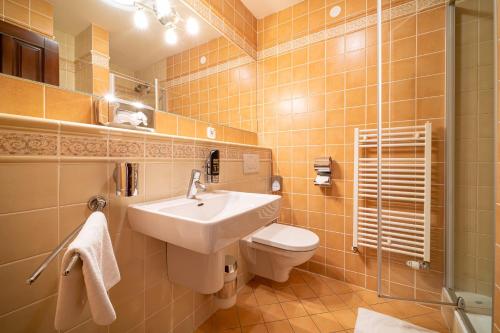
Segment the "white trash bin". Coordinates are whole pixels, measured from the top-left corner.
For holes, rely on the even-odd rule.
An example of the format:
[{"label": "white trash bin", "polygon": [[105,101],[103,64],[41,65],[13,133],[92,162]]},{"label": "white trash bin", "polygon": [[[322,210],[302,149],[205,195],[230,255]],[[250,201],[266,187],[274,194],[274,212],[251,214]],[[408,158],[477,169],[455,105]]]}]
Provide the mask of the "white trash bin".
[{"label": "white trash bin", "polygon": [[235,258],[230,255],[225,255],[224,278],[224,284],[223,288],[219,290],[216,294],[215,302],[218,307],[224,309],[229,308],[236,304],[237,290],[237,262]]}]

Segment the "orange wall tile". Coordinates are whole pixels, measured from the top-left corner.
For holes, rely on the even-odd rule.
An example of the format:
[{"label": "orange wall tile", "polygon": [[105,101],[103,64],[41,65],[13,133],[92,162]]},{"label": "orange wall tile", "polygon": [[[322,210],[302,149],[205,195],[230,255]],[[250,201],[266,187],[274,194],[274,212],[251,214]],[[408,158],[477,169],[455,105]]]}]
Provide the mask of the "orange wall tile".
[{"label": "orange wall tile", "polygon": [[[164,136],[96,127],[76,126],[69,124],[0,116],[2,139],[0,170],[0,180],[6,191],[0,197],[0,273],[4,281],[0,311],[0,332],[54,332],[54,320],[59,279],[63,278],[57,260],[52,262],[33,285],[25,284],[26,276],[35,269],[53,248],[90,215],[87,203],[89,197],[98,194],[106,197],[111,202],[103,212],[106,216],[122,280],[110,290],[109,295],[118,318],[109,326],[95,325],[87,308],[75,321],[76,330],[88,332],[126,332],[144,328],[152,332],[192,332],[214,312],[213,296],[199,294],[169,280],[166,263],[166,243],[130,230],[126,212],[130,199],[116,197],[112,176],[117,156],[127,157],[140,164],[139,194],[133,200],[140,202],[169,198],[185,194],[191,170],[200,163],[198,152],[216,148],[220,150],[222,175],[220,183],[211,185],[215,188],[267,193],[271,171],[270,155],[268,149],[216,143],[210,144],[196,140],[174,139]],[[261,155],[261,172],[253,175],[242,175],[242,155],[245,151]],[[244,284],[249,279],[249,274],[239,270],[237,279]],[[240,261],[236,245],[225,249]]]},{"label": "orange wall tile", "polygon": [[48,1],[44,0],[18,1],[12,0],[3,0],[0,6],[0,19],[5,20],[16,25],[38,32],[47,36],[52,37],[54,32],[53,13],[53,7]]},{"label": "orange wall tile", "polygon": [[33,83],[26,80],[11,77],[4,75],[0,75],[0,94],[1,98],[0,105],[0,112],[5,113],[15,114],[38,117],[44,117],[43,102],[44,86],[41,84]]},{"label": "orange wall tile", "polygon": [[47,86],[45,89],[45,117],[49,119],[63,120],[68,121],[90,124],[91,123],[92,99],[90,95],[85,95],[80,93],[63,90]]},{"label": "orange wall tile", "polygon": [[[243,51],[224,37],[220,37],[206,43],[167,58],[167,79],[168,111],[177,114],[206,122],[214,123],[256,132],[257,128],[256,109],[256,63]],[[238,58],[242,60],[246,60],[247,64],[227,69],[219,69],[215,66],[224,64],[228,65]],[[201,74],[208,68],[215,69],[215,73],[200,78],[192,79],[186,76],[197,72]],[[168,81],[183,77],[188,78],[181,83],[174,85]],[[207,63],[201,64],[199,60],[204,55],[207,59]]]},{"label": "orange wall tile", "polygon": [[249,10],[245,6],[241,0],[201,0],[206,4],[228,25],[233,29],[244,39],[255,48],[257,47],[257,37],[256,33],[257,29],[257,20]]},{"label": "orange wall tile", "polygon": [[[372,269],[375,252],[363,249],[359,255],[351,252],[352,236],[353,128],[375,127],[376,123],[376,29],[373,25],[324,40],[307,43],[302,47],[258,59],[258,92],[259,144],[273,149],[274,172],[284,177],[282,217],[283,222],[307,227],[320,237],[320,247],[314,257],[302,268],[373,289],[377,272]],[[384,87],[383,91],[384,127],[422,124],[430,120],[433,124],[436,150],[444,150],[443,132],[444,122],[444,4],[392,20],[390,34],[384,22],[383,65]],[[279,45],[321,30],[340,26],[375,13],[374,1],[341,1],[304,1],[258,21],[258,50],[263,51],[274,46],[280,51]],[[384,276],[384,283],[392,294],[409,293],[413,295],[425,292],[438,300],[444,274],[442,232],[443,220],[433,230],[432,277],[422,276],[420,280],[407,278],[415,273],[400,264],[403,259],[396,256],[383,267],[392,271],[390,278]],[[331,189],[320,189],[312,184],[314,173],[312,167],[314,158],[329,155],[335,160],[334,185]],[[441,220],[444,211],[442,195],[443,174],[432,180],[436,191],[440,193],[433,200],[433,214]],[[328,13],[333,3],[343,7],[343,14],[335,19],[330,19]],[[443,164],[445,157],[437,154],[432,158],[436,168]],[[405,1],[383,3],[386,9],[400,5]],[[434,57],[432,66],[424,65]],[[425,106],[425,112],[415,112]],[[421,23],[419,17],[426,17]]]}]

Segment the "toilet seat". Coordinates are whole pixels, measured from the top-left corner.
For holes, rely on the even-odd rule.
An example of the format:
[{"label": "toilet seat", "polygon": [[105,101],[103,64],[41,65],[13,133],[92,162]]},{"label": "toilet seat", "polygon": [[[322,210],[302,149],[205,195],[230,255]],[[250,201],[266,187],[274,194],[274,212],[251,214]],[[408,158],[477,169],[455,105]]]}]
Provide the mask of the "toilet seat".
[{"label": "toilet seat", "polygon": [[252,242],[270,246],[289,251],[308,251],[316,249],[319,243],[319,237],[314,233],[309,230],[283,224],[273,223],[256,231],[256,232],[251,235]]}]

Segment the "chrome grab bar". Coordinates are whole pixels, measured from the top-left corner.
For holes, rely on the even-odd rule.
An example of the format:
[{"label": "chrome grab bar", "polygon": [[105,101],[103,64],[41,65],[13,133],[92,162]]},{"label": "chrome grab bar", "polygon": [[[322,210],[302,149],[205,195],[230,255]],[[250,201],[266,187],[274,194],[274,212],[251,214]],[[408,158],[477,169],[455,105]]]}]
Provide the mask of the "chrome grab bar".
[{"label": "chrome grab bar", "polygon": [[[57,256],[74,237],[78,234],[85,224],[85,221],[75,229],[53,250],[49,255],[37,268],[25,282],[30,285],[38,279],[38,278],[47,267]],[[102,211],[107,204],[107,202],[105,198],[101,196],[95,196],[90,198],[88,202],[88,208],[93,212],[98,211]],[[68,275],[73,267],[79,259],[79,254],[75,253],[72,258],[65,270],[63,271],[63,275],[66,276]]]}]

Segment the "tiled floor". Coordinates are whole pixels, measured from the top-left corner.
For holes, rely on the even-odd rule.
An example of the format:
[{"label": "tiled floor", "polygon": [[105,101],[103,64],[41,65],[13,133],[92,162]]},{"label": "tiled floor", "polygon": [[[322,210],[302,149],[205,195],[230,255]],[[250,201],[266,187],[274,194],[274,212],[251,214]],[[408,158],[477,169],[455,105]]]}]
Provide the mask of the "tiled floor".
[{"label": "tiled floor", "polygon": [[257,277],[250,281],[238,295],[237,304],[230,309],[218,311],[195,332],[200,333],[232,332],[272,333],[353,332],[358,308],[362,307],[395,317],[438,332],[448,332],[439,310],[423,306],[412,302],[392,301],[378,298],[375,292],[364,289],[335,280],[311,274],[301,271],[293,271],[287,283],[278,283]]}]

